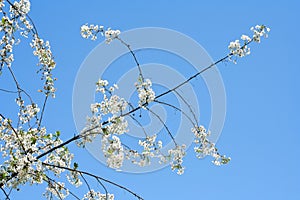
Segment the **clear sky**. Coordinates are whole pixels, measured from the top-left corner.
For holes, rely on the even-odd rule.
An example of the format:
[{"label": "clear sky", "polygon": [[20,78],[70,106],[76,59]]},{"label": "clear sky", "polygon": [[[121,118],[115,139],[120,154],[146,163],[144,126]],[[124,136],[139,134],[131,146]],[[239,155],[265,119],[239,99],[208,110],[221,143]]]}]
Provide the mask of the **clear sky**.
[{"label": "clear sky", "polygon": [[[211,159],[197,160],[192,150],[188,149],[188,154],[184,161],[186,169],[184,175],[179,176],[168,168],[151,173],[141,174],[132,174],[115,172],[94,159],[88,152],[70,145],[81,167],[128,187],[140,195],[146,200],[178,199],[198,199],[215,200],[219,199],[244,200],[279,200],[283,199],[294,200],[300,199],[300,175],[299,146],[300,140],[299,115],[300,87],[298,55],[299,51],[299,13],[300,3],[296,1],[181,1],[177,0],[167,1],[154,0],[150,1],[120,1],[101,1],[95,0],[85,1],[33,0],[30,15],[34,21],[42,37],[50,40],[57,64],[55,72],[57,78],[57,98],[48,104],[45,117],[46,126],[51,130],[61,130],[63,139],[71,137],[76,131],[72,115],[72,91],[77,72],[82,62],[89,53],[100,41],[93,42],[82,39],[79,32],[81,25],[88,22],[112,27],[123,31],[143,27],[160,27],[172,29],[186,34],[202,45],[211,56],[213,60],[217,60],[226,54],[229,42],[238,38],[243,34],[250,33],[249,28],[257,24],[265,24],[271,28],[270,36],[260,44],[251,46],[252,54],[248,57],[239,60],[237,65],[231,64],[218,64],[226,89],[227,109],[225,125],[217,145],[220,150],[230,156],[233,160],[226,166],[218,167],[211,165]],[[20,70],[16,73],[26,88],[35,87],[36,83],[26,77],[26,70],[34,71],[33,66],[28,66],[19,61],[31,56],[29,47],[24,54],[24,49],[16,50],[16,65]],[[12,199],[40,199],[44,188],[25,187],[18,192],[13,192]],[[116,195],[116,199],[134,199],[131,195],[114,187],[107,186],[109,190]],[[9,112],[8,107],[2,105],[0,109]]]}]

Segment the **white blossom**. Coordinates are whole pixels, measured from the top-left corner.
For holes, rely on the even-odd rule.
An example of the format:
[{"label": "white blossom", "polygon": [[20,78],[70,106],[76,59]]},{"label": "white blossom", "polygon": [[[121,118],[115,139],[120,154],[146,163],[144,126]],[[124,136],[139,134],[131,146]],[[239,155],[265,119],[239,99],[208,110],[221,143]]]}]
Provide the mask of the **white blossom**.
[{"label": "white blossom", "polygon": [[106,39],[106,43],[108,43],[108,44],[114,39],[118,37],[121,32],[119,31],[121,30],[113,30],[110,28],[108,28],[104,33]]},{"label": "white blossom", "polygon": [[267,27],[263,25],[256,25],[255,27],[251,27],[251,29],[249,30],[253,31],[253,40],[256,42],[260,43],[261,39],[261,37],[263,37],[267,38],[270,31],[270,28]]},{"label": "white blossom", "polygon": [[68,175],[67,173],[67,178],[70,183],[76,187],[78,187],[82,185],[82,182],[79,178],[79,174],[80,175],[78,172],[74,171],[70,171]]},{"label": "white blossom", "polygon": [[251,40],[251,38],[250,37],[246,35],[242,35],[241,38],[242,40],[246,42],[250,42]]},{"label": "white blossom", "polygon": [[[245,45],[241,45],[239,40],[235,40],[234,42],[230,42],[229,47],[228,45],[228,49],[229,49],[231,54],[239,57],[243,57],[250,54],[250,48]],[[246,37],[245,39],[247,39]]]},{"label": "white blossom", "polygon": [[117,169],[121,167],[123,163],[124,159],[124,150],[119,137],[113,135],[110,139],[109,136],[103,136],[101,141],[102,147],[101,147],[105,157],[107,158],[107,164],[109,167]]},{"label": "white blossom", "polygon": [[69,190],[65,188],[65,183],[61,182],[56,182],[50,181],[50,184],[49,182],[47,189],[46,187],[47,192],[43,194],[49,199],[51,199],[52,194],[56,196],[59,199],[65,199],[69,194]]},{"label": "white blossom", "polygon": [[149,103],[155,100],[155,93],[152,88],[152,83],[150,79],[146,79],[144,80],[141,78],[140,77],[137,83],[135,83],[135,85],[138,93],[139,101],[139,106],[143,107],[145,103],[146,104]]},{"label": "white blossom", "polygon": [[182,175],[184,173],[184,169],[186,169],[182,166],[183,160],[183,158],[186,154],[185,150],[186,146],[185,144],[180,145],[176,145],[174,149],[171,149],[168,151],[170,159],[171,159],[171,168],[173,171],[176,170],[178,175]]},{"label": "white blossom", "polygon": [[138,145],[139,143],[139,146],[143,147],[143,149],[141,153],[133,152],[129,152],[134,154],[132,156],[133,158],[132,163],[136,164],[142,167],[151,164],[151,159],[158,157],[158,158],[162,156],[160,152],[160,151],[162,147],[162,141],[156,141],[157,136],[156,134],[152,136],[148,136],[143,140],[139,140]]},{"label": "white blossom", "polygon": [[85,24],[81,26],[81,28],[80,32],[82,37],[86,39],[96,40],[97,38],[98,33],[105,37],[106,43],[109,44],[113,39],[117,38],[120,34],[121,33],[120,30],[114,30],[110,28],[109,28],[106,30],[104,30],[104,26],[101,26],[92,24],[88,25],[89,24]]},{"label": "white blossom", "polygon": [[14,8],[11,8],[12,12],[14,10],[18,10],[17,11],[22,13],[23,14],[27,14],[30,10],[30,1],[28,0],[20,0],[19,2],[15,1],[13,5],[14,5]]},{"label": "white blossom", "polygon": [[228,55],[229,59],[229,61],[233,61],[236,64],[237,57],[243,57],[250,54],[250,49],[248,46],[252,41],[260,43],[261,39],[261,37],[263,37],[267,38],[270,31],[270,28],[267,27],[263,25],[256,25],[255,27],[251,27],[251,31],[254,33],[251,39],[248,35],[242,35],[241,37],[242,43],[238,40],[231,42],[230,43],[228,47],[229,51],[230,49],[230,54]]},{"label": "white blossom", "polygon": [[224,156],[226,155],[220,155],[218,152],[217,148],[216,148],[214,143],[210,142],[208,138],[210,134],[210,131],[206,131],[206,129],[202,126],[196,126],[190,130],[195,134],[195,138],[194,142],[196,146],[194,148],[195,153],[198,158],[202,158],[208,155],[212,156],[215,159],[211,162],[216,165],[226,164],[232,159],[229,157]]},{"label": "white blossom", "polygon": [[102,194],[99,192],[95,192],[93,189],[89,191],[88,190],[87,194],[85,194],[82,200],[114,200],[114,195],[112,194]]},{"label": "white blossom", "polygon": [[[40,109],[37,104],[32,103],[32,104],[24,106],[20,106],[20,109],[19,118],[22,123],[26,123],[36,116],[37,114],[40,110]],[[17,102],[19,104],[20,104],[18,100]]]},{"label": "white blossom", "polygon": [[34,49],[33,54],[38,57],[39,61],[38,65],[40,66],[40,70],[42,73],[42,79],[45,80],[43,91],[47,96],[50,95],[54,98],[56,89],[54,85],[55,78],[52,77],[52,70],[55,68],[56,64],[54,60],[49,42],[42,39],[37,36],[39,35],[34,35],[34,38],[30,44],[33,49]]}]

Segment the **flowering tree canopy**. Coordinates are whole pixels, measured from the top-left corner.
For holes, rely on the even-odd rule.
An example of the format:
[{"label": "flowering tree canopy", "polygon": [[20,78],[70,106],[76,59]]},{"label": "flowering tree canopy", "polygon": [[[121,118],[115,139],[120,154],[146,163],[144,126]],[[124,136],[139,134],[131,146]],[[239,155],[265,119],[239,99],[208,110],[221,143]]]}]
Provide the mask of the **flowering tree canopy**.
[{"label": "flowering tree canopy", "polygon": [[[163,121],[148,105],[153,104],[158,104],[176,109],[189,119],[191,125],[190,130],[194,135],[194,150],[197,157],[212,156],[212,164],[219,165],[227,164],[231,158],[220,154],[214,143],[209,140],[210,131],[198,123],[198,119],[189,117],[188,112],[193,114],[193,110],[182,110],[168,102],[161,101],[160,98],[170,93],[176,93],[179,88],[207,70],[213,67],[220,62],[229,61],[236,63],[238,58],[244,57],[250,54],[250,43],[260,43],[262,37],[267,37],[270,29],[262,24],[251,28],[252,33],[250,36],[242,35],[240,40],[231,41],[228,47],[229,51],[227,55],[198,72],[175,87],[157,95],[153,89],[151,80],[144,77],[142,69],[134,52],[122,37],[121,31],[97,25],[87,24],[81,26],[81,37],[88,39],[95,40],[102,35],[108,45],[114,40],[123,43],[134,59],[139,72],[137,78],[131,83],[135,85],[139,100],[135,104],[115,94],[118,89],[118,85],[110,83],[106,80],[99,79],[94,87],[99,99],[90,106],[91,112],[84,129],[67,140],[63,141],[60,136],[60,130],[53,133],[47,132],[47,122],[42,121],[47,101],[55,96],[55,78],[53,72],[56,66],[50,43],[42,38],[29,15],[30,7],[30,0],[22,0],[13,2],[9,0],[0,0],[0,11],[2,15],[0,23],[0,30],[1,34],[0,47],[1,62],[0,69],[1,76],[9,76],[13,78],[16,90],[12,91],[0,87],[1,95],[8,93],[15,93],[15,101],[19,112],[6,117],[0,110],[0,151],[2,155],[0,166],[0,187],[6,199],[10,199],[10,190],[19,188],[26,183],[46,185],[44,196],[49,199],[55,198],[63,199],[70,195],[77,199],[114,199],[114,195],[109,193],[103,183],[112,184],[130,193],[139,200],[143,198],[134,192],[118,184],[86,171],[80,168],[80,164],[73,161],[74,155],[68,150],[68,144],[74,142],[80,147],[85,147],[86,144],[91,142],[97,137],[101,137],[101,150],[106,159],[107,166],[116,169],[121,168],[125,159],[141,167],[149,165],[155,157],[162,163],[169,163],[171,168],[180,175],[184,173],[183,159],[186,154],[186,145],[177,142],[168,127]],[[39,106],[14,75],[14,47],[23,41],[28,43],[37,59],[38,70],[41,81],[39,92],[43,95],[43,101]],[[166,133],[174,143],[174,147],[167,152],[162,152],[163,141],[157,139],[157,135],[150,134],[144,131],[145,139],[137,141],[137,148],[124,145],[120,136],[126,134],[129,129],[127,119],[131,118],[143,127],[133,113],[141,109],[154,115],[164,126]],[[87,185],[88,190],[83,197],[79,197],[72,191],[72,187],[79,187],[83,184]],[[95,191],[89,184],[86,177],[94,178],[103,189],[102,191]]]}]

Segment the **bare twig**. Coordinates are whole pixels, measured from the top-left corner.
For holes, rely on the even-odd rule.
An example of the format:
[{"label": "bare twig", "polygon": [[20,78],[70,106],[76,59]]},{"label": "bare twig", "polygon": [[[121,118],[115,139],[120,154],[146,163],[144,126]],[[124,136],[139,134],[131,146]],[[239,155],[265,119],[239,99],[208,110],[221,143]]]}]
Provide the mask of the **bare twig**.
[{"label": "bare twig", "polygon": [[9,194],[7,194],[7,192],[3,189],[5,188],[0,187],[6,198],[4,199],[6,200],[10,200]]},{"label": "bare twig", "polygon": [[116,39],[117,39],[123,44],[127,47],[133,57],[136,64],[138,68],[139,72],[139,77],[141,77],[141,78],[144,83],[144,78],[142,72],[142,70],[135,54],[131,48],[129,44],[128,44],[119,37],[116,37]]},{"label": "bare twig", "polygon": [[66,167],[60,166],[55,165],[46,163],[43,162],[42,164],[47,166],[54,167],[67,170],[70,171],[71,171],[84,174],[89,176],[106,182],[110,184],[120,188],[128,192],[140,200],[142,200],[144,199],[132,191],[125,187],[114,182],[109,180],[93,174],[88,172],[83,171]]},{"label": "bare twig", "polygon": [[145,107],[148,111],[152,113],[155,117],[157,117],[160,122],[162,123],[166,130],[168,134],[171,138],[175,145],[177,146],[177,144],[174,137],[170,131],[168,127],[165,123],[161,118],[161,117],[154,112],[150,109],[147,107]]},{"label": "bare twig", "polygon": [[154,100],[154,102],[168,106],[173,108],[177,110],[183,114],[191,123],[194,127],[197,123],[196,121],[196,123],[194,122],[193,121],[183,110],[171,104],[157,100]]}]

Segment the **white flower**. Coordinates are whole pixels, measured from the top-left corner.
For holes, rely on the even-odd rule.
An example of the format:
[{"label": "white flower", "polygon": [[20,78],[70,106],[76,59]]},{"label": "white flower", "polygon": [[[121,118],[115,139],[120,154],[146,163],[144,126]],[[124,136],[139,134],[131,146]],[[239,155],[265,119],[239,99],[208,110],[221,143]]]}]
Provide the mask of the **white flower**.
[{"label": "white flower", "polygon": [[141,78],[140,78],[137,83],[135,83],[136,88],[138,93],[139,101],[139,106],[143,106],[143,105],[151,102],[155,100],[155,93],[152,88],[152,83],[150,79],[145,79],[143,82]]},{"label": "white flower", "polygon": [[30,10],[30,1],[28,0],[21,0],[18,2],[14,2],[14,8],[11,8],[12,11],[16,9],[17,11],[22,13],[23,14],[27,14]]},{"label": "white flower", "polygon": [[251,38],[250,37],[246,35],[242,35],[241,38],[242,40],[246,42],[250,42],[251,40]]},{"label": "white flower", "polygon": [[[266,38],[268,37],[268,33],[270,32],[270,28],[267,27],[263,25],[256,25],[255,27],[251,27],[250,31],[251,30],[254,33],[251,39],[248,35],[242,35],[241,38],[242,41],[243,39],[243,44],[241,45],[239,40],[236,40],[230,43],[228,47],[229,51],[230,49],[230,53],[228,56],[229,61],[234,61],[232,62],[236,63],[237,57],[243,57],[250,54],[250,49],[247,45],[252,41],[260,43],[261,39],[262,36]],[[233,56],[236,59],[232,59]]]},{"label": "white flower", "polygon": [[106,43],[109,44],[113,39],[117,38],[120,34],[121,33],[120,30],[113,30],[110,28],[108,28],[105,32],[103,26],[95,25],[92,24],[88,26],[89,25],[85,24],[81,26],[81,28],[80,32],[82,37],[86,39],[91,38],[91,40],[96,40],[97,38],[97,34],[100,33],[105,36]]},{"label": "white flower", "polygon": [[[228,47],[228,48],[230,51],[231,56],[234,56],[243,57],[250,54],[250,47],[249,49],[245,43],[242,47],[239,40],[235,40],[234,42],[230,42],[229,46]],[[242,38],[246,39],[248,38],[244,37]]]},{"label": "white flower", "polygon": [[266,39],[268,36],[269,31],[270,33],[270,28],[267,27],[263,25],[256,25],[255,27],[251,27],[251,29],[249,30],[253,31],[253,40],[256,42],[260,43],[261,37],[265,37]]},{"label": "white flower", "polygon": [[185,151],[186,145],[184,144],[182,145],[175,145],[177,146],[173,149],[171,149],[168,151],[171,159],[171,168],[173,171],[176,170],[178,175],[182,175],[184,172],[184,167],[182,165],[183,161],[183,157],[186,155]]},{"label": "white flower", "polygon": [[210,131],[206,131],[206,129],[202,126],[196,126],[190,130],[195,134],[195,138],[194,142],[196,145],[194,148],[197,158],[202,158],[208,155],[212,156],[214,159],[212,162],[216,165],[221,166],[219,165],[226,164],[232,159],[229,157],[224,156],[226,155],[220,155],[217,150],[214,143],[210,142],[208,138],[210,134]]},{"label": "white flower", "polygon": [[143,147],[143,149],[142,153],[137,155],[133,155],[133,158],[132,163],[136,164],[140,166],[145,166],[151,164],[151,159],[157,157],[161,157],[160,150],[162,147],[162,141],[156,141],[157,134],[152,136],[148,136],[143,140],[139,140],[138,144],[142,147]]},{"label": "white flower", "polygon": [[108,28],[104,33],[106,39],[106,43],[108,43],[108,44],[114,39],[118,37],[121,32],[119,31],[121,30],[113,30],[110,28]]},{"label": "white flower", "polygon": [[102,194],[99,192],[95,192],[92,188],[91,190],[86,193],[88,194],[85,194],[82,200],[114,200],[114,196],[115,195],[111,194],[108,193],[106,197],[106,194]]},{"label": "white flower", "polygon": [[120,140],[118,136],[113,135],[111,140],[107,136],[103,136],[101,141],[102,145],[102,150],[104,154],[104,155],[107,159],[107,164],[109,167],[117,169],[121,167],[123,163],[124,157],[124,150]]}]

